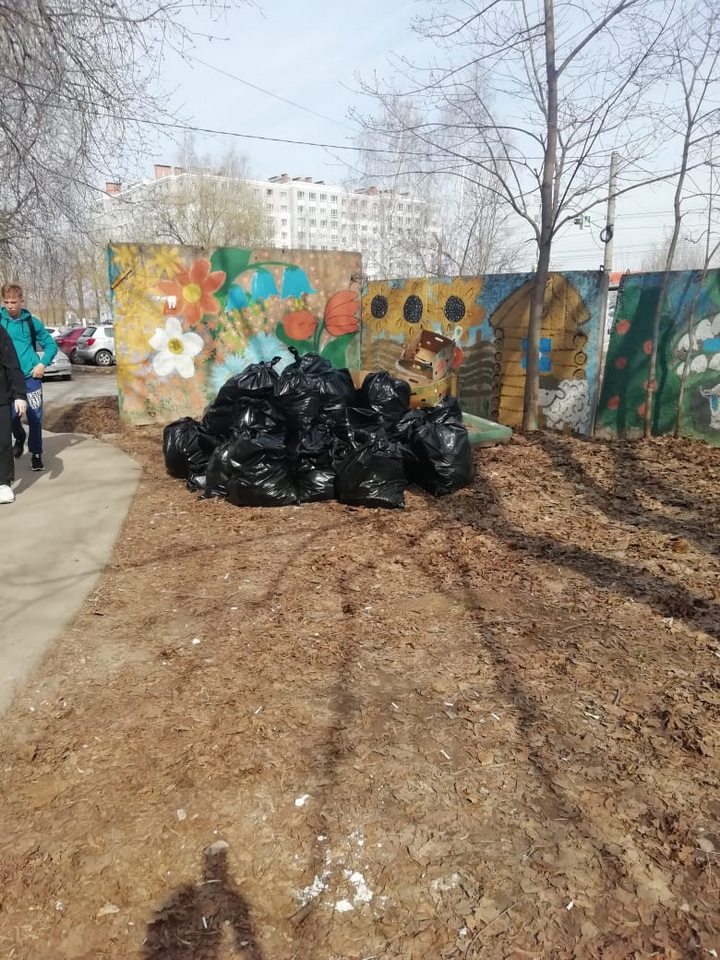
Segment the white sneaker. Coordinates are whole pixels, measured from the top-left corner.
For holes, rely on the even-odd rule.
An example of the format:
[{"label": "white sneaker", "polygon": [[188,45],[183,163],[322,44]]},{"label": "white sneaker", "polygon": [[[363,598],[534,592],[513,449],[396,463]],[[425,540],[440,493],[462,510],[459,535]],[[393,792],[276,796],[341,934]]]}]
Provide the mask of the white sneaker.
[{"label": "white sneaker", "polygon": [[0,485],[0,504],[11,503],[15,501],[15,495],[12,489],[9,485]]}]

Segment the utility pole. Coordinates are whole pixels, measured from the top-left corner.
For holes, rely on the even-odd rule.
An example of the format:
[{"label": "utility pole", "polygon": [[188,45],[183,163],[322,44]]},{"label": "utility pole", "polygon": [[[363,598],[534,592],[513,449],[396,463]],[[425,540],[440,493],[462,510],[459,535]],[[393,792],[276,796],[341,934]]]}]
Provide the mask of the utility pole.
[{"label": "utility pole", "polygon": [[604,253],[602,269],[600,300],[600,318],[597,347],[598,355],[598,378],[595,408],[593,422],[593,434],[597,417],[597,408],[599,400],[604,372],[605,356],[605,336],[608,320],[610,278],[613,264],[613,246],[615,226],[615,212],[617,188],[618,154],[614,151],[611,155],[606,217],[606,224],[599,237],[604,244]]}]

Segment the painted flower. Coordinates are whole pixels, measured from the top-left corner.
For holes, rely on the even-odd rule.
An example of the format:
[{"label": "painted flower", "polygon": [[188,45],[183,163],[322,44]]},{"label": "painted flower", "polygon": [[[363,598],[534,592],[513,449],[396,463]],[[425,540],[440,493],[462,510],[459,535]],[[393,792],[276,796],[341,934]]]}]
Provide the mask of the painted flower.
[{"label": "painted flower", "polygon": [[254,300],[259,301],[267,299],[272,296],[278,296],[278,292],[274,277],[267,269],[259,268],[254,272],[251,282],[251,294]]},{"label": "painted flower", "polygon": [[353,290],[341,290],[332,295],[326,303],[324,314],[324,321],[325,329],[334,337],[357,332],[359,325],[357,314],[360,306],[359,295]]},{"label": "painted flower", "polygon": [[229,378],[242,372],[249,364],[261,362],[270,362],[276,357],[280,357],[280,361],[273,367],[280,373],[293,359],[286,346],[274,336],[264,333],[258,333],[249,339],[247,347],[242,353],[227,355],[223,363],[214,365],[210,378],[210,384],[216,393]]},{"label": "painted flower", "polygon": [[[363,323],[371,338],[404,338],[420,329],[431,329],[420,294],[427,290],[427,282],[415,280],[402,281],[370,281],[363,297]],[[405,317],[408,310],[412,319],[419,319],[419,324],[414,324]],[[408,299],[412,300],[408,309]]]},{"label": "painted flower", "polygon": [[243,288],[237,284],[233,284],[228,291],[227,304],[228,309],[242,310],[248,306],[249,302],[248,298]]},{"label": "painted flower", "polygon": [[304,294],[311,294],[317,292],[311,285],[304,270],[295,266],[290,266],[285,269],[283,276],[281,297],[284,299],[288,297],[300,298]]},{"label": "painted flower", "polygon": [[226,276],[224,271],[211,271],[210,261],[205,258],[198,258],[189,269],[177,267],[175,280],[160,280],[156,286],[167,296],[176,298],[177,310],[191,324],[196,324],[204,314],[218,314],[220,307],[219,301],[212,295],[223,285]]},{"label": "painted flower", "polygon": [[198,334],[191,332],[183,333],[182,326],[178,317],[170,317],[166,320],[165,328],[157,328],[155,333],[149,340],[150,345],[156,352],[152,359],[152,366],[157,376],[168,376],[176,372],[183,378],[188,379],[192,378],[195,372],[194,359],[201,351],[204,345],[202,338]]},{"label": "painted flower", "polygon": [[444,335],[457,341],[468,343],[470,330],[481,325],[485,317],[485,311],[480,301],[480,295],[483,288],[483,279],[479,277],[474,278],[459,277],[449,280],[440,279],[429,284],[427,309],[428,319]]},{"label": "painted flower", "polygon": [[625,335],[629,331],[630,327],[630,322],[626,319],[619,319],[616,328],[618,335]]},{"label": "painted flower", "polygon": [[295,340],[302,340],[309,339],[315,332],[317,325],[317,318],[310,312],[306,310],[297,310],[284,315],[282,319],[282,324],[288,336]]}]

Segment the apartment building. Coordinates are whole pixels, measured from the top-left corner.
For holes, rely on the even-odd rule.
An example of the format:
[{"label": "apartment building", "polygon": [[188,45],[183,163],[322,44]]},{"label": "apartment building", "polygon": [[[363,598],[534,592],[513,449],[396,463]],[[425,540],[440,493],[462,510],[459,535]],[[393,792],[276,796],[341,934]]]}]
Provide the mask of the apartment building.
[{"label": "apartment building", "polygon": [[[294,177],[284,174],[264,180],[230,178],[207,170],[189,170],[156,163],[153,177],[125,187],[116,182],[107,182],[103,205],[103,226],[114,241],[134,242],[138,240],[138,223],[153,206],[152,199],[162,195],[171,196],[181,190],[192,196],[194,187],[203,179],[227,185],[230,202],[235,195],[239,203],[250,194],[264,209],[270,229],[272,245],[280,249],[361,251],[364,273],[371,278],[412,276],[425,271],[435,245],[437,211],[426,200],[375,186],[354,190],[308,177]],[[159,235],[159,242],[170,238]]]}]

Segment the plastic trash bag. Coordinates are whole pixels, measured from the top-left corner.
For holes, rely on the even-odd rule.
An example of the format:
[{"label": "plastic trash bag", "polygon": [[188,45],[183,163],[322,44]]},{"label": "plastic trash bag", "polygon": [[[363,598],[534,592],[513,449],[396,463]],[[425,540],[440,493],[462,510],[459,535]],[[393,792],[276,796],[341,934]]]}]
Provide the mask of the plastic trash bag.
[{"label": "plastic trash bag", "polygon": [[234,401],[226,400],[222,402],[214,401],[205,412],[202,423],[207,432],[221,441],[228,440],[233,433],[239,430],[255,429],[264,432],[285,433],[285,416],[273,400],[261,397],[244,396]]},{"label": "plastic trash bag", "polygon": [[336,369],[325,359],[316,354],[311,353],[300,356],[294,348],[290,348],[295,357],[295,362],[284,369],[276,386],[277,401],[285,413],[289,424],[300,428],[324,412],[335,418],[341,415],[346,405],[355,402],[356,391],[348,369]]},{"label": "plastic trash bag", "polygon": [[335,473],[332,456],[334,438],[328,423],[320,420],[302,435],[295,450],[293,479],[299,502],[313,502],[333,499],[335,495]]},{"label": "plastic trash bag", "polygon": [[227,487],[233,468],[230,456],[230,448],[233,441],[227,441],[216,447],[208,462],[206,472],[205,493],[206,497],[226,496],[227,492]]},{"label": "plastic trash bag", "polygon": [[418,423],[409,441],[410,456],[405,455],[405,463],[408,479],[436,496],[447,495],[471,482],[474,475],[474,466],[468,432],[462,422],[458,423],[443,410],[438,418],[431,418],[432,411],[426,411],[427,417],[425,423]]},{"label": "plastic trash bag", "polygon": [[336,496],[339,501],[346,504],[372,507],[399,508],[404,507],[404,489],[406,481],[401,450],[399,444],[389,441],[385,435],[378,435],[336,463]]},{"label": "plastic trash bag", "polygon": [[273,396],[280,374],[275,368],[276,364],[280,362],[281,357],[274,357],[271,361],[254,363],[247,366],[238,374],[228,379],[218,392],[215,402],[221,405],[228,403],[235,403],[239,400],[246,397],[264,398],[268,399]]},{"label": "plastic trash bag", "polygon": [[171,476],[181,479],[188,479],[190,475],[204,473],[208,461],[216,445],[216,441],[208,433],[199,422],[188,416],[165,426],[163,433],[163,450],[166,468]]},{"label": "plastic trash bag", "polygon": [[260,435],[240,434],[229,443],[229,459],[230,474],[226,487],[228,501],[239,506],[281,506],[298,503],[284,439],[273,435]]},{"label": "plastic trash bag", "polygon": [[428,420],[438,423],[452,423],[460,426],[464,426],[462,412],[459,402],[455,396],[445,396],[434,407],[426,408],[426,412]]},{"label": "plastic trash bag", "polygon": [[359,391],[359,405],[374,410],[382,416],[385,421],[394,422],[398,421],[408,412],[410,405],[411,389],[410,384],[403,380],[394,377],[386,371],[381,371],[376,373],[371,373],[366,376]]}]

